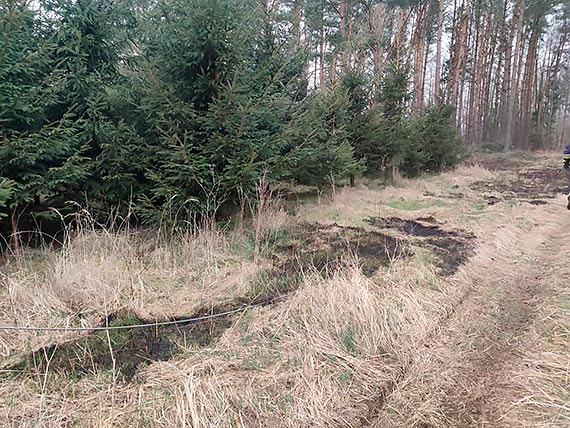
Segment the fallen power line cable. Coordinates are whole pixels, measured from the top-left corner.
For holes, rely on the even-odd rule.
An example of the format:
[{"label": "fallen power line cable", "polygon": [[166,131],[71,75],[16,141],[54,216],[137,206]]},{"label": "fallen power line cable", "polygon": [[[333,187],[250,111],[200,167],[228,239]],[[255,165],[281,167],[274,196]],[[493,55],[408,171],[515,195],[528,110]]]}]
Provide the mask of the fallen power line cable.
[{"label": "fallen power line cable", "polygon": [[144,328],[184,324],[195,324],[240,313],[257,307],[264,306],[274,303],[286,297],[286,294],[257,303],[246,305],[232,310],[198,317],[174,320],[140,324],[129,325],[111,326],[85,327],[47,327],[25,326],[4,326],[0,325],[0,331],[64,331],[98,331],[123,330]]}]

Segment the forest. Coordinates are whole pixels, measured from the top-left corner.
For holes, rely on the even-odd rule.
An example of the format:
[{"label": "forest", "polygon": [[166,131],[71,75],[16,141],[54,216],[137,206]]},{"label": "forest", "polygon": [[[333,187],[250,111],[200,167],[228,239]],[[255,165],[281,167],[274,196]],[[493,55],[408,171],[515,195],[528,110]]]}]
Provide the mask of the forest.
[{"label": "forest", "polygon": [[569,427],[570,418],[569,171],[564,169],[563,153],[570,140],[570,0],[0,0],[0,425],[14,427],[111,427],[346,428]]},{"label": "forest", "polygon": [[561,147],[570,110],[570,3],[560,0],[43,0],[0,0],[0,220],[3,235],[17,244],[19,228],[59,218],[86,207],[101,218],[128,213],[145,225],[163,221],[166,212],[181,220],[237,211],[264,185],[290,182],[322,188],[351,183],[360,176],[388,179],[394,173],[410,176],[439,172],[460,163],[471,150],[528,150]]}]

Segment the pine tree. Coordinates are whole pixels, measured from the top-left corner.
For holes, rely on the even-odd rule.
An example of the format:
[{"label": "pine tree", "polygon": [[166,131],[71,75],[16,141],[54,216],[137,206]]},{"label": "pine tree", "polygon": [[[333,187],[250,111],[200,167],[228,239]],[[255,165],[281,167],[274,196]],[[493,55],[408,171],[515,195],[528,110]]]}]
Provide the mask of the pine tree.
[{"label": "pine tree", "polygon": [[2,210],[6,209],[11,198],[14,190],[14,182],[5,178],[0,178],[0,219],[7,217],[7,215],[4,211],[3,213]]},{"label": "pine tree", "polygon": [[185,0],[160,10],[168,19],[157,18],[156,38],[150,41],[147,56],[150,60],[145,66],[146,79],[143,84],[139,112],[146,122],[136,127],[142,130],[148,149],[146,153],[147,175],[151,183],[145,199],[145,216],[150,220],[159,213],[155,208],[170,204],[177,208],[206,214],[222,202],[237,203],[240,195],[252,192],[266,170],[270,179],[278,179],[288,174],[280,158],[287,149],[284,131],[304,89],[304,56],[293,51],[285,35],[278,32],[270,11],[253,6],[250,2]]},{"label": "pine tree", "polygon": [[297,113],[290,130],[289,139],[291,146],[291,153],[285,158],[289,163],[291,177],[300,183],[316,185],[320,187],[333,184],[339,180],[361,172],[363,168],[362,163],[356,160],[353,147],[351,143],[351,134],[349,129],[351,118],[350,110],[351,102],[349,93],[339,83],[324,88],[308,98],[303,106]]},{"label": "pine tree", "polygon": [[18,217],[32,205],[37,206],[63,200],[81,185],[90,172],[85,158],[86,146],[81,137],[82,121],[69,111],[53,114],[63,102],[62,91],[69,79],[62,62],[55,59],[58,49],[52,38],[43,34],[42,23],[23,2],[3,2],[0,17],[0,38],[3,42],[0,54],[0,121],[3,142],[0,146],[0,177],[11,180],[13,190],[8,201],[11,213],[14,244],[18,247]]},{"label": "pine tree", "polygon": [[133,125],[132,111],[135,101],[127,79],[119,73],[119,57],[123,57],[123,64],[130,59],[127,41],[129,28],[135,20],[127,2],[114,3],[106,0],[81,0],[74,2],[52,0],[45,5],[52,16],[57,16],[57,31],[53,34],[58,46],[56,60],[61,61],[68,77],[66,86],[62,92],[63,99],[59,106],[59,110],[70,111],[83,120],[82,137],[88,146],[88,152],[92,165],[92,175],[85,186],[93,202],[102,201],[105,208],[135,197],[144,184],[142,162],[140,158],[141,139]]},{"label": "pine tree", "polygon": [[427,107],[417,119],[410,126],[410,139],[408,144],[405,148],[404,156],[400,165],[401,170],[408,176],[416,176],[423,172],[435,173],[456,165],[465,159],[465,150],[453,125],[453,109],[450,105],[438,104]]},{"label": "pine tree", "polygon": [[396,64],[391,64],[386,68],[375,108],[367,113],[361,133],[361,137],[357,140],[356,152],[359,158],[366,159],[367,172],[373,176],[385,175],[388,167],[397,167],[403,156],[404,150],[409,141],[409,124],[407,108],[407,103],[410,95],[408,91],[408,74],[405,68]]}]

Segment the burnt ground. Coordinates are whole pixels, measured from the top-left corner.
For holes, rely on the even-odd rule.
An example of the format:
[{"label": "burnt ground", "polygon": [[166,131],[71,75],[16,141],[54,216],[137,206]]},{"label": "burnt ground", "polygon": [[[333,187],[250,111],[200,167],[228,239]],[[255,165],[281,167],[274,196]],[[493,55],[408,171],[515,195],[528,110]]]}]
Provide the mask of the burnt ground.
[{"label": "burnt ground", "polygon": [[[567,247],[568,234],[564,232],[565,218],[552,211],[546,214],[551,227],[540,226],[516,244],[516,250],[508,249],[509,258],[505,260],[491,259],[487,262],[482,262],[470,287],[451,312],[419,348],[423,353],[377,401],[370,406],[371,418],[364,420],[361,426],[374,427],[482,427],[547,426],[539,423],[530,424],[524,419],[514,423],[506,417],[512,414],[516,421],[516,407],[533,398],[527,389],[518,390],[517,383],[525,380],[515,375],[529,363],[523,358],[530,350],[538,356],[546,350],[536,348],[534,325],[541,313],[544,304],[553,298],[552,284],[563,283],[560,273],[564,264],[564,251]],[[536,389],[536,396],[543,398],[548,393]],[[552,414],[558,414],[557,409],[551,409]],[[567,420],[559,417],[559,424]],[[561,381],[561,392],[565,384]],[[543,266],[539,271],[535,266]],[[556,424],[548,426],[567,426]]]},{"label": "burnt ground", "polygon": [[479,165],[488,170],[493,172],[511,170],[519,170],[529,165],[532,160],[532,157],[525,157],[525,156],[517,158],[510,156],[485,156],[481,157],[478,157],[472,160],[472,164]]},{"label": "burnt ground", "polygon": [[368,223],[381,229],[392,229],[414,238],[414,244],[429,249],[436,257],[436,261],[435,265],[442,276],[452,276],[473,255],[475,243],[474,240],[475,236],[471,233],[463,230],[453,230],[443,229],[440,225],[434,224],[435,220],[433,217],[415,220],[405,219],[395,217],[383,218],[372,217],[366,220]]},{"label": "burnt ground", "polygon": [[[223,314],[252,305],[259,306],[273,304],[300,284],[303,272],[313,269],[328,277],[345,263],[346,254],[356,257],[366,275],[372,275],[382,266],[386,266],[396,258],[409,256],[410,250],[401,239],[382,233],[361,228],[336,225],[302,224],[294,229],[288,242],[274,247],[272,267],[264,270],[253,279],[250,289],[246,297],[215,306],[203,307],[183,319],[149,320],[138,318],[135,313],[123,312],[112,314],[101,322],[100,327],[149,324],[149,326],[118,330],[94,331],[75,340],[46,347],[31,353],[0,362],[0,369],[17,375],[35,371],[44,372],[49,365],[49,371],[55,371],[73,378],[78,378],[98,372],[112,370],[118,381],[127,382],[136,381],[139,369],[154,361],[167,361],[186,349],[213,346],[226,329],[233,325],[235,318],[234,314]],[[197,322],[185,322],[181,320],[201,318],[213,314],[214,318]],[[175,324],[156,326],[151,324],[164,321],[176,321]]]},{"label": "burnt ground", "polygon": [[[18,356],[9,361],[3,361],[0,366],[3,371],[22,373],[33,371],[45,372],[48,367],[50,371],[55,371],[73,378],[78,378],[102,371],[115,370],[116,380],[126,382],[135,381],[139,369],[154,361],[166,361],[188,348],[199,348],[211,346],[234,321],[233,314],[225,314],[251,305],[260,306],[272,304],[279,300],[282,295],[268,295],[255,299],[239,299],[220,305],[200,308],[188,317],[157,321],[173,321],[173,324],[154,326],[155,320],[142,319],[130,312],[123,312],[111,314],[101,323],[99,327],[128,326],[149,324],[148,326],[118,330],[96,331],[65,343],[52,345],[23,356]],[[214,314],[212,319],[188,322],[183,320],[207,317]]]},{"label": "burnt ground", "polygon": [[553,167],[540,169],[512,170],[517,173],[515,178],[501,182],[485,181],[480,181],[473,183],[470,187],[472,190],[492,193],[487,198],[487,203],[492,204],[496,203],[503,199],[515,199],[522,202],[527,202],[536,205],[542,205],[546,204],[545,199],[551,199],[560,194],[564,194],[568,193],[570,181],[566,171],[561,168],[554,168]]},{"label": "burnt ground", "polygon": [[[75,340],[46,347],[26,355],[20,355],[15,358],[0,363],[0,369],[19,374],[25,374],[34,371],[43,372],[49,366],[49,370],[59,372],[73,378],[79,378],[101,371],[114,371],[117,381],[128,382],[136,381],[139,369],[154,361],[167,361],[186,349],[213,346],[226,329],[233,325],[236,317],[232,314],[223,314],[252,305],[259,306],[272,304],[298,286],[303,273],[314,268],[327,277],[344,265],[347,252],[357,258],[365,274],[370,275],[396,258],[405,257],[411,253],[402,240],[386,234],[361,228],[336,225],[301,224],[291,234],[292,238],[286,244],[276,245],[273,255],[273,266],[263,271],[253,279],[249,293],[243,298],[209,307],[203,307],[182,319],[147,320],[137,317],[134,313],[124,312],[112,314],[101,322],[100,326],[124,326],[146,324],[150,326],[127,329],[91,332]],[[214,318],[197,322],[185,322],[181,320],[200,318],[213,314]],[[176,321],[175,324],[157,326],[151,325],[158,321]]]},{"label": "burnt ground", "polygon": [[316,223],[313,224],[302,224],[296,227],[292,233],[293,239],[285,245],[278,246],[274,254],[274,264],[286,272],[304,271],[314,268],[328,276],[345,263],[347,254],[356,258],[362,269],[364,274],[369,276],[375,273],[380,267],[389,265],[394,259],[407,257],[411,254],[411,250],[404,240],[391,235],[360,227],[344,226],[336,224],[324,225]]},{"label": "burnt ground", "polygon": [[[463,231],[442,230],[433,217],[423,218],[422,222],[391,217],[368,219],[371,225],[391,233],[386,233],[361,227],[345,226],[337,224],[324,225],[317,223],[296,225],[286,243],[275,245],[272,255],[272,266],[262,271],[253,279],[250,290],[245,297],[214,306],[203,307],[182,319],[199,318],[213,314],[215,318],[198,322],[184,322],[180,319],[156,320],[141,319],[133,313],[125,312],[112,314],[101,322],[100,326],[122,326],[150,324],[146,327],[105,331],[95,331],[75,340],[46,347],[31,353],[0,364],[1,369],[25,374],[31,370],[44,371],[49,363],[49,369],[77,378],[104,370],[113,370],[117,380],[127,382],[136,381],[139,369],[154,361],[167,361],[185,349],[213,346],[226,329],[235,321],[233,314],[222,315],[226,312],[238,310],[249,305],[269,305],[298,287],[304,272],[315,270],[327,278],[347,263],[347,256],[358,262],[364,274],[370,276],[397,259],[409,257],[412,253],[410,239],[393,235],[395,231],[417,239],[413,244],[428,248],[436,255],[439,272],[445,276],[455,273],[471,254],[471,236]],[[176,320],[175,324],[155,326],[151,323]]]},{"label": "burnt ground", "polygon": [[383,218],[373,217],[366,220],[371,225],[384,229],[394,229],[409,235],[423,237],[438,237],[440,238],[452,236],[459,236],[460,232],[443,230],[440,226],[434,224],[436,221],[432,218],[431,224],[427,225],[422,223],[423,219],[414,220],[391,217]]}]

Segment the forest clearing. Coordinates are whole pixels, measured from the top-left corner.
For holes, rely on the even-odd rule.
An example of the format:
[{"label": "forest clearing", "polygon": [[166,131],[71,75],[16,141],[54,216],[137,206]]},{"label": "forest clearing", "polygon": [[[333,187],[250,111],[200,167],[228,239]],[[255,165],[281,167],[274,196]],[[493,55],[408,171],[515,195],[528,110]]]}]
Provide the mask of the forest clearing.
[{"label": "forest clearing", "polygon": [[298,427],[307,426],[384,427],[567,426],[570,420],[569,344],[570,296],[566,280],[569,216],[563,194],[567,180],[557,155],[518,153],[481,157],[442,175],[411,180],[402,179],[394,186],[376,188],[360,183],[308,201],[273,200],[253,216],[251,227],[224,231],[218,226],[166,240],[136,230],[106,231],[85,227],[59,250],[33,249],[3,265],[0,324],[44,327],[129,325],[218,314],[253,304],[249,309],[200,322],[112,331],[57,332],[7,331],[0,333],[1,405],[5,426],[175,426]]}]

